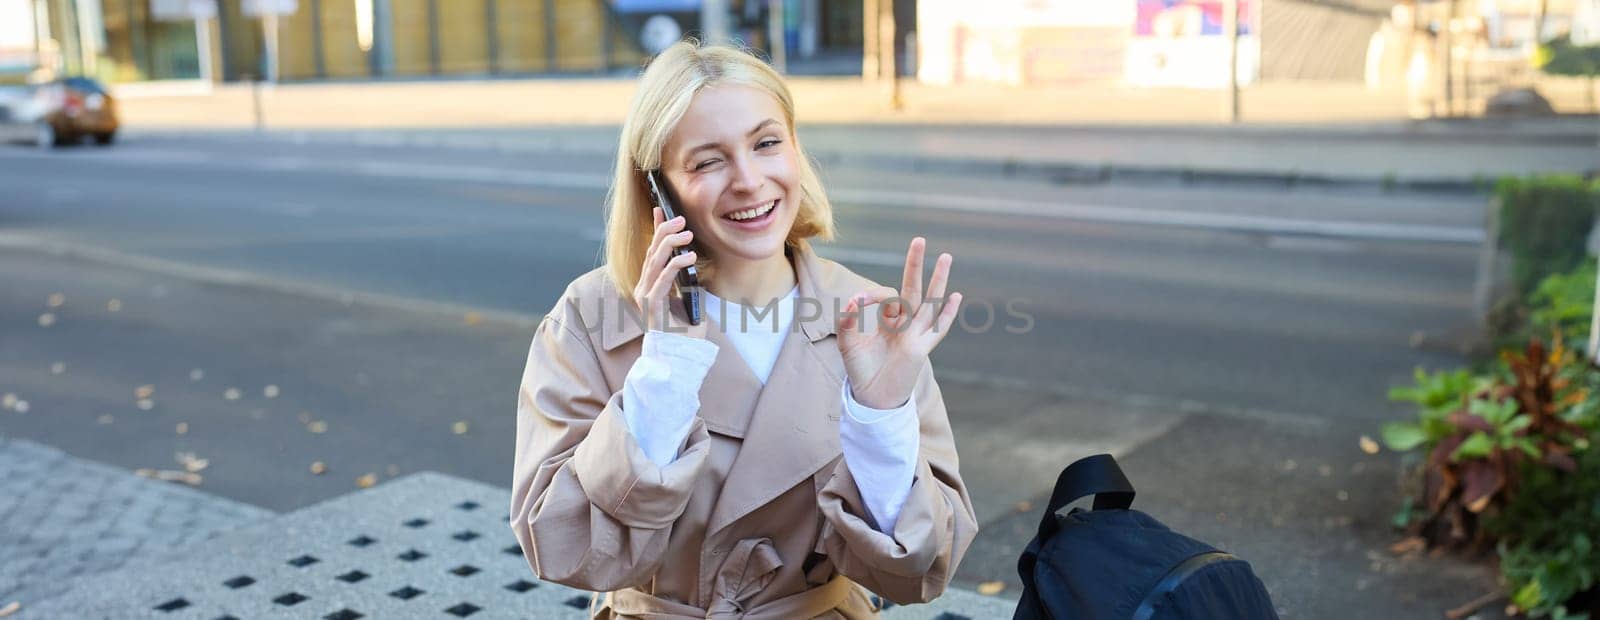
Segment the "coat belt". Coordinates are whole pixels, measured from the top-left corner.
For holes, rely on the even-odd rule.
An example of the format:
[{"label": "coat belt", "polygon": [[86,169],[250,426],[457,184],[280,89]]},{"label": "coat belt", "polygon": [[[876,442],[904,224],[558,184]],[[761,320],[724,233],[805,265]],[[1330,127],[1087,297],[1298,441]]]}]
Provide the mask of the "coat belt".
[{"label": "coat belt", "polygon": [[849,597],[856,585],[843,575],[837,575],[824,585],[751,607],[747,603],[769,585],[782,563],[769,538],[740,540],[719,568],[715,578],[711,605],[704,609],[652,595],[636,589],[620,590],[606,594],[603,606],[619,616],[647,620],[788,620],[796,618],[815,618],[841,606]]}]

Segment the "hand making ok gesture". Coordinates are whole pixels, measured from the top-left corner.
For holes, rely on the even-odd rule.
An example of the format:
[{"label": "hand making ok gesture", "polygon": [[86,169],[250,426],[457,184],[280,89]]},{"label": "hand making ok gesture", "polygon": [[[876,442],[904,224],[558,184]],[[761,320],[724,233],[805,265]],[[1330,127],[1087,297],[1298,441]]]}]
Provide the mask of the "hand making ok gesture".
[{"label": "hand making ok gesture", "polygon": [[[878,409],[891,409],[901,406],[911,397],[928,354],[942,341],[956,318],[962,295],[954,292],[945,299],[945,290],[953,257],[947,253],[940,255],[924,295],[922,275],[925,239],[918,237],[912,240],[907,254],[901,290],[883,286],[855,293],[838,323],[837,340],[853,395],[859,404]],[[877,330],[863,330],[861,317],[849,313],[876,312],[880,318]]]}]

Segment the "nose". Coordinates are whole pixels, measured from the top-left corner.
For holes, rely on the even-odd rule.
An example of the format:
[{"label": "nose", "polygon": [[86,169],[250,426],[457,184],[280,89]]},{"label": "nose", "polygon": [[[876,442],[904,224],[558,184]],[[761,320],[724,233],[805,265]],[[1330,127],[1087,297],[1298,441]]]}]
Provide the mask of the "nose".
[{"label": "nose", "polygon": [[738,193],[747,194],[755,193],[761,187],[763,178],[758,167],[747,157],[739,157],[732,160],[733,174],[731,189]]}]

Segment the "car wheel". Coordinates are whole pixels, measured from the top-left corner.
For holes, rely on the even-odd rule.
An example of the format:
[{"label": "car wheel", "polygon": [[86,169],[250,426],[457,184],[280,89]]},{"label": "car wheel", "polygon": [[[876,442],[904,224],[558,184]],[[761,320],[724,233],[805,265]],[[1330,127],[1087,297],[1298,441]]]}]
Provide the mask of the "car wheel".
[{"label": "car wheel", "polygon": [[94,135],[94,141],[97,145],[104,146],[110,145],[114,142],[116,133],[100,133]]},{"label": "car wheel", "polygon": [[48,149],[57,145],[59,141],[57,134],[53,126],[47,122],[43,122],[36,125],[35,138],[35,146],[42,149]]}]

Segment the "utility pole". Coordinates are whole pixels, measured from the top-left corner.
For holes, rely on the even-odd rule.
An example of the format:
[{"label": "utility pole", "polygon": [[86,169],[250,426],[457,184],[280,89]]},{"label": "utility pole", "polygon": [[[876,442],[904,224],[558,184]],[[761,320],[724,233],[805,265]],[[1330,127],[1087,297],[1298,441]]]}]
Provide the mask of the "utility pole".
[{"label": "utility pole", "polygon": [[717,44],[727,43],[729,39],[728,10],[728,0],[702,0],[701,7],[701,23],[702,37],[706,43]]},{"label": "utility pole", "polygon": [[787,73],[786,64],[786,43],[784,23],[784,0],[769,0],[768,5],[769,18],[768,23],[768,35],[771,60],[773,67],[780,73]]},{"label": "utility pole", "polygon": [[1588,352],[1591,358],[1595,363],[1600,364],[1600,271],[1597,271],[1596,290],[1594,305],[1591,310],[1591,323],[1588,342]]},{"label": "utility pole", "polygon": [[888,81],[886,92],[890,109],[899,111],[902,107],[895,51],[897,37],[894,13],[894,0],[878,0],[880,11],[879,15],[878,52],[882,75]]},{"label": "utility pole", "polygon": [[1459,0],[1450,0],[1448,7],[1448,14],[1444,22],[1443,32],[1444,46],[1444,81],[1446,117],[1455,117],[1455,66],[1454,47],[1455,39],[1454,35],[1458,4]]},{"label": "utility pole", "polygon": [[1240,0],[1227,0],[1225,8],[1225,32],[1229,38],[1229,64],[1228,69],[1229,113],[1230,123],[1237,124],[1241,119],[1240,93],[1238,69],[1239,57],[1239,8]]},{"label": "utility pole", "polygon": [[266,81],[273,84],[277,83],[279,79],[279,51],[278,28],[278,16],[275,9],[267,12],[261,17],[266,56]]},{"label": "utility pole", "polygon": [[865,81],[872,82],[879,78],[881,68],[878,57],[879,11],[878,5],[880,0],[863,0],[862,16],[863,20],[863,57],[862,76]]}]

